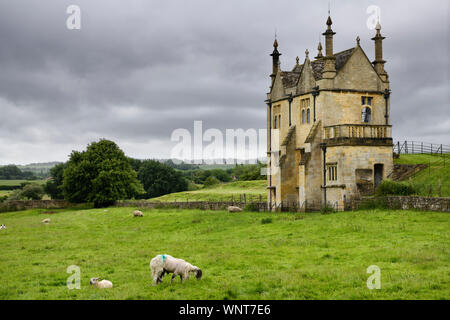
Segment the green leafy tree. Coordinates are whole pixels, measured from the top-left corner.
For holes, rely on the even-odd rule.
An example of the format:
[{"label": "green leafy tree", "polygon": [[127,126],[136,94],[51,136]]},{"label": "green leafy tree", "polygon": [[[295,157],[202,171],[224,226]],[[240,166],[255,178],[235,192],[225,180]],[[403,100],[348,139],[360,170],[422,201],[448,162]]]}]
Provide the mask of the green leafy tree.
[{"label": "green leafy tree", "polygon": [[157,197],[165,194],[187,190],[188,186],[187,180],[183,177],[182,173],[165,164],[152,160],[144,160],[141,165],[138,174],[138,178],[142,183],[146,192],[144,196],[147,198]]},{"label": "green leafy tree", "polygon": [[21,193],[22,197],[27,199],[34,200],[41,200],[44,195],[45,194],[44,189],[41,185],[34,183],[29,184],[25,185]]},{"label": "green leafy tree", "polygon": [[50,174],[51,178],[47,181],[44,187],[44,191],[53,199],[64,199],[63,188],[63,178],[64,168],[67,166],[63,163],[59,164],[58,164],[50,169]]},{"label": "green leafy tree", "polygon": [[103,139],[98,142],[94,142],[87,146],[87,150],[82,152],[73,151],[63,171],[63,193],[66,200],[73,202],[94,202],[95,207],[101,207],[113,204],[116,200],[129,199],[143,193],[143,188],[137,179],[137,175],[131,166],[129,161],[122,150],[113,142],[108,140]]}]

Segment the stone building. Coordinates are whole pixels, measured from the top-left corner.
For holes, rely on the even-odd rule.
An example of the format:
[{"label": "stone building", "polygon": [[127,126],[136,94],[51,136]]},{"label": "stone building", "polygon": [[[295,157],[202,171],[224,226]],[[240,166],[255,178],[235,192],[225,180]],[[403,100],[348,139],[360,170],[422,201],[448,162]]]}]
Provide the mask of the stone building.
[{"label": "stone building", "polygon": [[393,149],[390,120],[390,92],[388,75],[384,68],[381,28],[379,22],[376,27],[376,34],[373,38],[375,45],[375,60],[371,63],[360,44],[360,40],[357,36],[355,47],[335,53],[333,49],[333,40],[332,19],[328,17],[326,30],[323,34],[325,38],[325,53],[322,53],[322,43],[318,44],[318,55],[311,60],[307,49],[304,62],[300,64],[298,56],[296,64],[291,71],[282,71],[280,65],[280,55],[276,38],[272,55],[273,64],[270,91],[267,95],[268,157],[268,201],[270,205],[279,207],[286,204],[293,206],[297,205],[302,209],[318,209],[326,203],[342,210],[346,201],[372,193],[377,185],[393,171]]}]

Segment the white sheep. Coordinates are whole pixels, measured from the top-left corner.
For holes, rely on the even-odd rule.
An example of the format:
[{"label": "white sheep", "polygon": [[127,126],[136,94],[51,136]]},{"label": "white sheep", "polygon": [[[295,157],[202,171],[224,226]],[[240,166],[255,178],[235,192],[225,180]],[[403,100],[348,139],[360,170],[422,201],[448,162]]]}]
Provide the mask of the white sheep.
[{"label": "white sheep", "polygon": [[112,282],[108,280],[103,280],[99,281],[100,278],[91,278],[90,280],[90,284],[95,287],[103,289],[104,288],[112,288],[113,286]]},{"label": "white sheep", "polygon": [[162,281],[165,274],[173,273],[171,280],[172,283],[176,276],[179,275],[182,283],[186,280],[189,279],[190,273],[194,273],[197,279],[200,280],[202,276],[202,272],[201,269],[181,259],[175,258],[166,254],[158,255],[151,260],[150,264],[150,268],[152,272],[153,284],[156,285]]},{"label": "white sheep", "polygon": [[0,230],[6,229],[6,227],[3,223],[0,227]]},{"label": "white sheep", "polygon": [[143,217],[143,213],[141,211],[137,210],[136,209],[133,213],[133,216],[136,217]]},{"label": "white sheep", "polygon": [[45,218],[47,219],[42,220],[42,223],[47,224],[50,222],[50,218]]},{"label": "white sheep", "polygon": [[235,212],[242,212],[242,209],[240,207],[234,206],[229,206],[228,208],[228,212],[232,213]]}]

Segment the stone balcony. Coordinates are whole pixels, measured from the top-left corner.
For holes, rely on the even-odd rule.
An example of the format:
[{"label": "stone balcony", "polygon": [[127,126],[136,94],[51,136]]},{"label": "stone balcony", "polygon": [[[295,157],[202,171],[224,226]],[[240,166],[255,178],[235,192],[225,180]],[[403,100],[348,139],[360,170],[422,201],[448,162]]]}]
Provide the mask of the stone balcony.
[{"label": "stone balcony", "polygon": [[340,124],[342,125],[325,126],[323,129],[323,141],[329,145],[383,145],[392,146],[392,125],[381,125],[359,124]]}]

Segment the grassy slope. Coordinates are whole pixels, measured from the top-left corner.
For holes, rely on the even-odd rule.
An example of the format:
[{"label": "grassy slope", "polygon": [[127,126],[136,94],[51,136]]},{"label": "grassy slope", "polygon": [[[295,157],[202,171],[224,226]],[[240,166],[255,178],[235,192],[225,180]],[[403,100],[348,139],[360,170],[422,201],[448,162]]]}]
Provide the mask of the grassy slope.
[{"label": "grassy slope", "polygon": [[423,170],[414,176],[412,179],[413,184],[417,186],[420,195],[429,195],[430,185],[432,186],[432,193],[434,196],[438,196],[438,186],[441,185],[441,196],[450,196],[450,156],[446,156],[445,161],[445,165],[442,157],[435,155],[423,155],[419,154],[411,155],[404,155],[402,154],[399,159],[395,159],[395,164],[423,164],[432,165],[428,168]]},{"label": "grassy slope", "polygon": [[192,191],[174,193],[151,199],[153,202],[154,200],[161,201],[186,201],[187,199],[190,201],[220,201],[231,200],[233,195],[235,200],[239,200],[239,194],[247,194],[247,200],[250,200],[250,195],[253,201],[259,199],[260,194],[265,202],[267,197],[266,188],[267,181],[263,180],[259,180],[255,181],[240,181],[218,185],[213,187]]},{"label": "grassy slope", "polygon": [[44,184],[45,182],[45,180],[0,180],[0,185],[5,186],[20,186],[22,182],[23,183],[27,182],[32,183]]},{"label": "grassy slope", "polygon": [[[2,251],[0,258],[0,299],[414,299],[450,299],[449,271],[450,255],[449,241],[450,219],[448,213],[393,211],[347,212],[329,215],[311,214],[303,215],[259,213],[230,214],[222,211],[210,212],[206,211],[146,210],[142,219],[131,217],[132,208],[111,208],[57,213],[52,215],[31,211],[0,214],[0,223],[5,223],[9,228],[0,232]],[[200,281],[191,279],[181,286],[178,280],[170,285],[168,276],[158,287],[150,285],[151,279],[148,265],[151,258],[160,253],[166,253],[183,258],[204,269],[204,278]],[[66,285],[68,265],[81,266],[82,290],[67,290]],[[381,267],[381,290],[367,290],[366,283],[368,276],[366,270],[371,264]],[[89,287],[89,278],[97,276],[107,278],[115,284],[113,289],[104,291]],[[272,217],[273,223],[261,225],[261,218]],[[52,224],[44,225],[39,222],[50,215]]]}]

